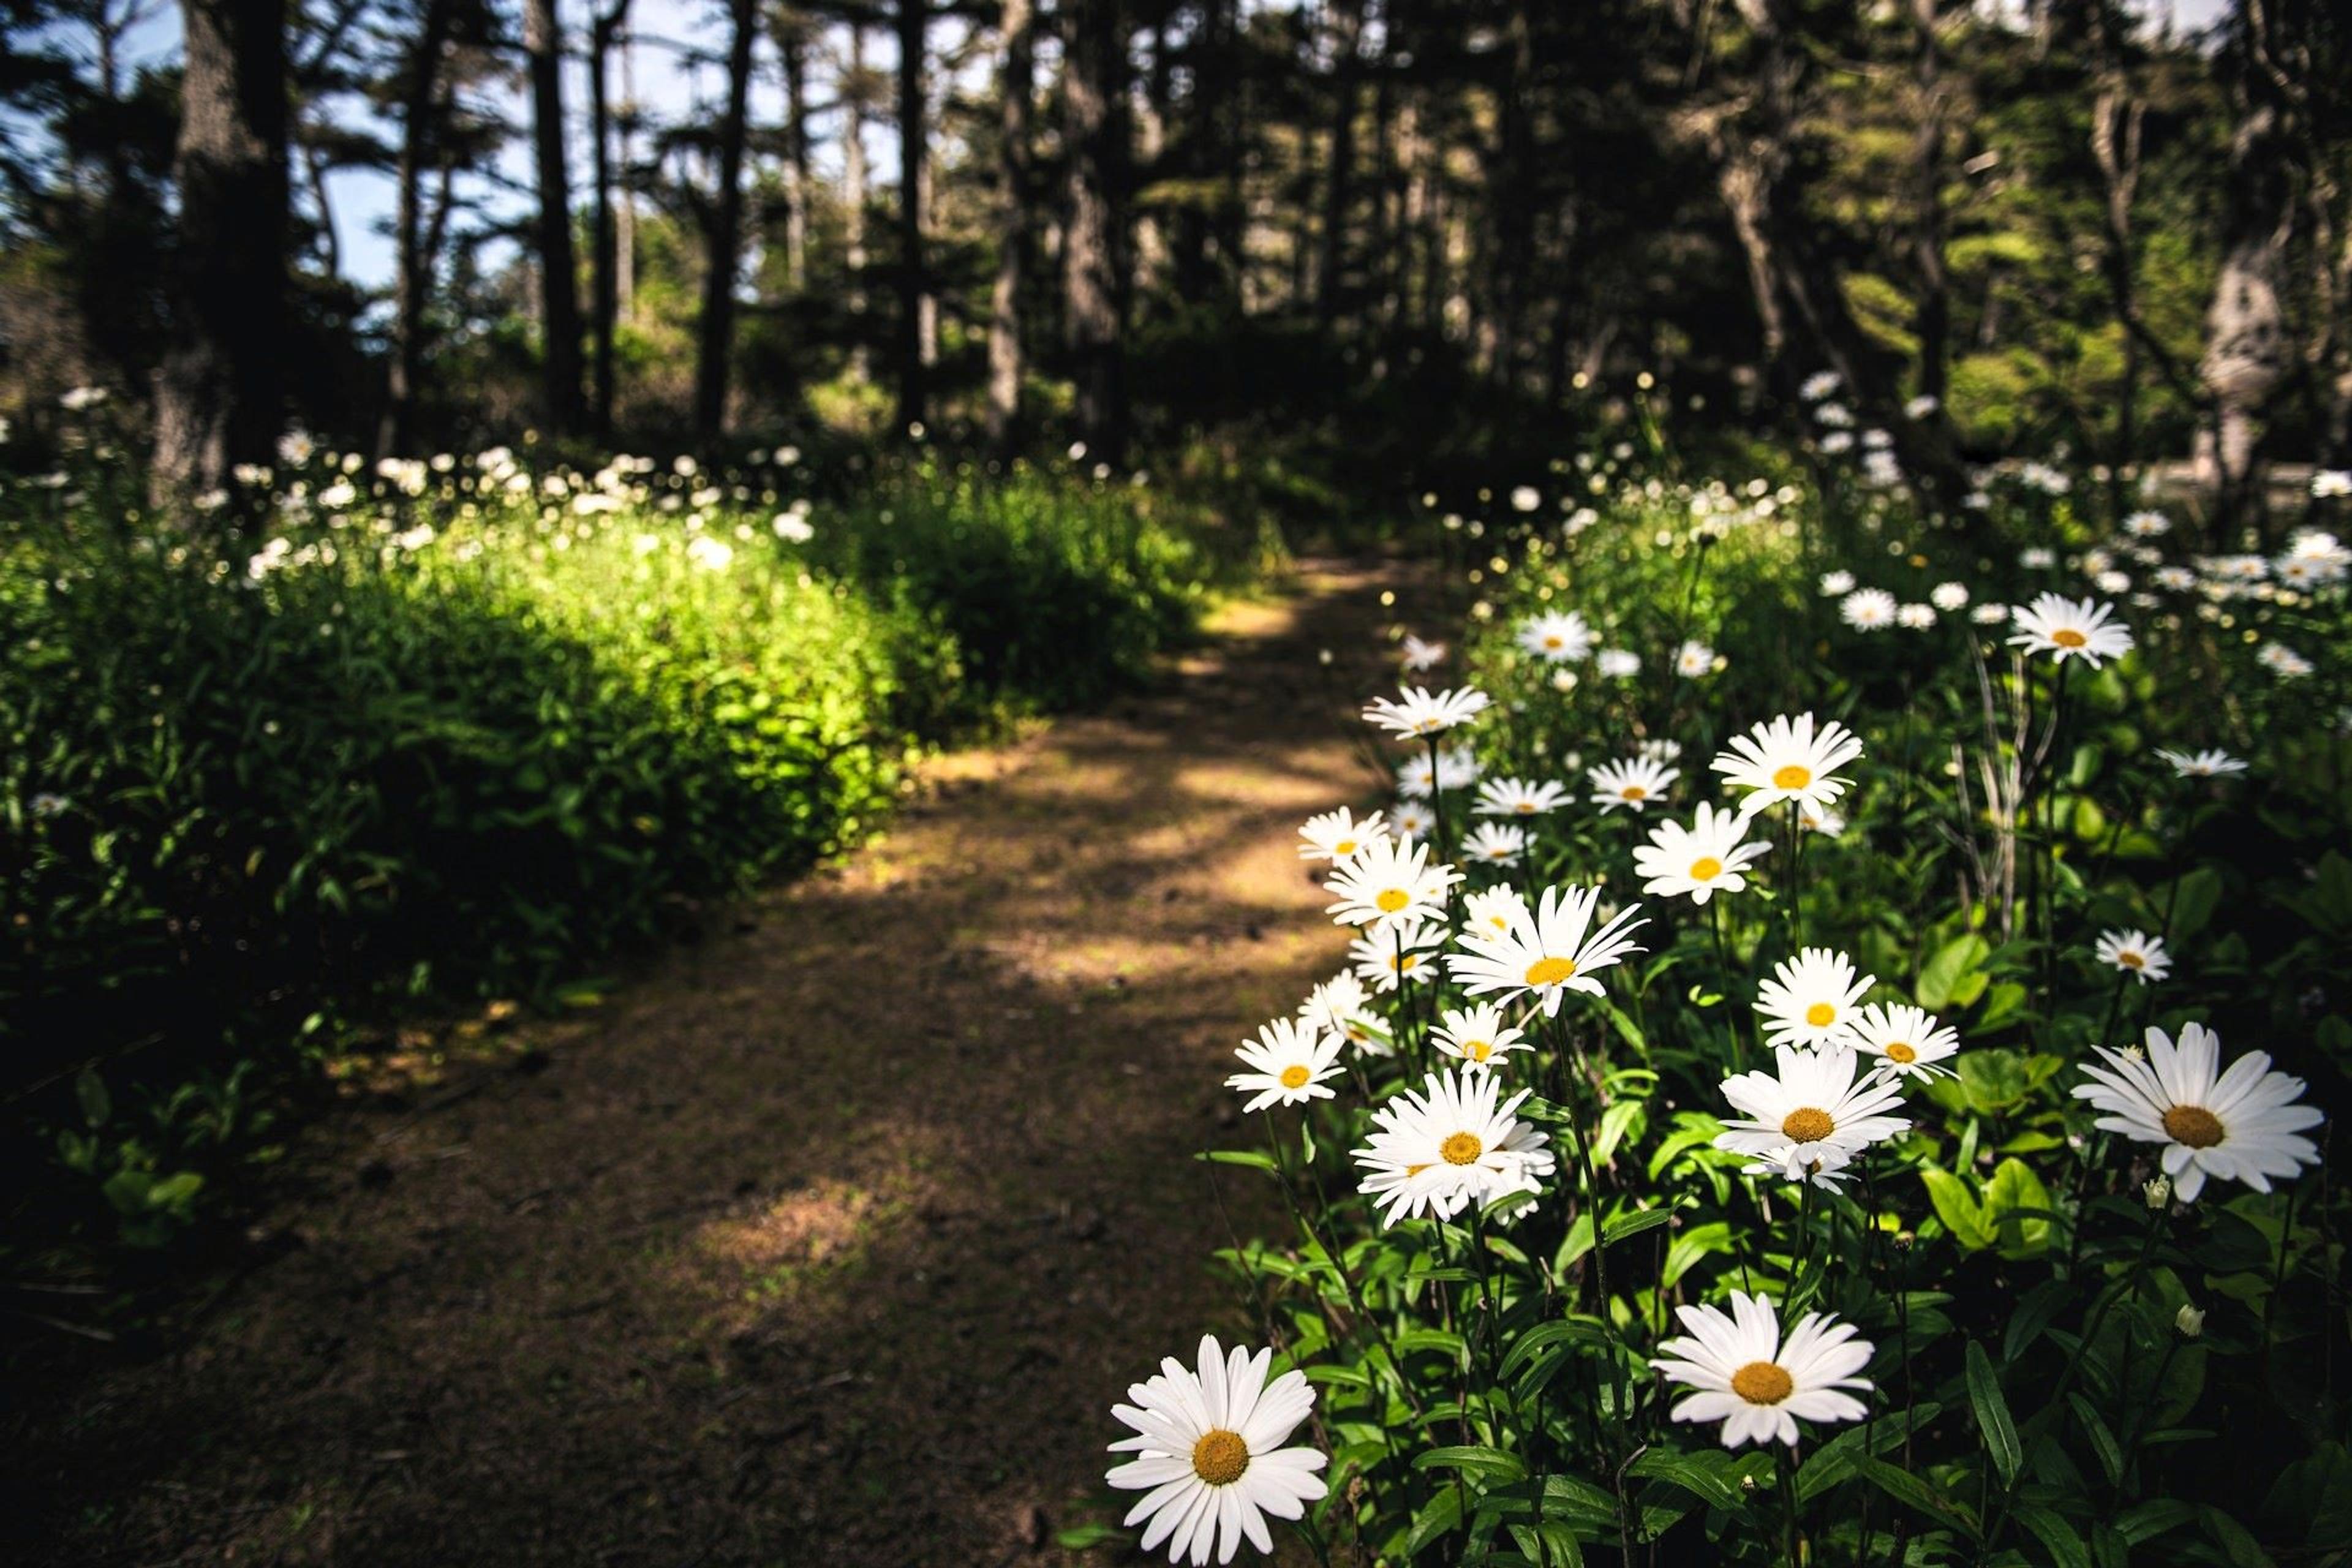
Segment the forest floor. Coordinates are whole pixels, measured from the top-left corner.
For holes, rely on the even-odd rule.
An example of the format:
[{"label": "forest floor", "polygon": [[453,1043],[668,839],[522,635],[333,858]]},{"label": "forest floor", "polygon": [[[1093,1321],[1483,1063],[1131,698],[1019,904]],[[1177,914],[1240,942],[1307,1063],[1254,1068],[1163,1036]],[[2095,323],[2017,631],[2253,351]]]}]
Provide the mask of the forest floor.
[{"label": "forest floor", "polygon": [[1234,1047],[1337,966],[1344,944],[1294,846],[1302,817],[1373,788],[1355,707],[1384,682],[1381,591],[1406,585],[1395,568],[1305,563],[1294,595],[1221,611],[1206,639],[1149,693],[927,766],[920,793],[879,842],[749,905],[732,932],[667,957],[580,1020],[480,1032],[387,1064],[297,1141],[262,1233],[283,1239],[270,1260],[225,1281],[152,1350],[13,1392],[0,1426],[20,1500],[0,1526],[29,1563],[781,1564],[802,1568],[997,1568],[1063,1562],[1053,1531],[1101,1518],[1112,1402],[1203,1331],[1252,1332],[1211,1253],[1272,1219],[1259,1179],[1192,1158],[1202,1147],[1255,1143],[1223,1080]]}]

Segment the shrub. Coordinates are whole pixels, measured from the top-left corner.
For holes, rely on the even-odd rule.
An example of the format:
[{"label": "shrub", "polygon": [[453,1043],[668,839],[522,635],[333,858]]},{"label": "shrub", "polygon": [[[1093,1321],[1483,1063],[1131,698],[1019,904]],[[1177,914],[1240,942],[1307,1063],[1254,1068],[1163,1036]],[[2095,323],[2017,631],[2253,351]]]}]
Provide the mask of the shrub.
[{"label": "shrub", "polygon": [[0,674],[0,1080],[34,1092],[18,1109],[65,1127],[63,1152],[134,1240],[162,1240],[184,1218],[202,1169],[249,1139],[293,1042],[328,1050],[404,1013],[503,996],[551,1001],[593,963],[690,927],[702,906],[855,843],[892,801],[909,757],[1010,708],[1069,706],[1141,676],[1152,653],[1192,624],[1212,558],[1158,518],[1150,493],[1026,472],[1003,483],[897,474],[822,510],[782,502],[784,468],[720,475],[621,458],[598,474],[534,473],[498,452],[468,464],[385,464],[368,477],[322,459],[279,479],[275,531],[227,553],[130,524],[119,473],[18,494],[18,520],[0,540],[0,637],[20,654]]}]

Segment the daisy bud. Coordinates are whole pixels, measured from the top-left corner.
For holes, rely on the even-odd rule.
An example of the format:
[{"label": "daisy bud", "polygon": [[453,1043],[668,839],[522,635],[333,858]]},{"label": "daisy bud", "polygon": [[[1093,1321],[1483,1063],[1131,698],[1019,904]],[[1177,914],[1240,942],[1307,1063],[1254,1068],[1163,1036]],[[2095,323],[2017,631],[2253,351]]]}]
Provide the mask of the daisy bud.
[{"label": "daisy bud", "polygon": [[2191,1305],[2184,1304],[2176,1315],[2175,1323],[2176,1329],[2185,1338],[2194,1340],[2201,1335],[2206,1313]]},{"label": "daisy bud", "polygon": [[2161,1211],[2168,1205],[2171,1195],[2172,1184],[2169,1177],[2160,1174],[2145,1184],[2143,1191],[2147,1205],[2151,1210]]}]

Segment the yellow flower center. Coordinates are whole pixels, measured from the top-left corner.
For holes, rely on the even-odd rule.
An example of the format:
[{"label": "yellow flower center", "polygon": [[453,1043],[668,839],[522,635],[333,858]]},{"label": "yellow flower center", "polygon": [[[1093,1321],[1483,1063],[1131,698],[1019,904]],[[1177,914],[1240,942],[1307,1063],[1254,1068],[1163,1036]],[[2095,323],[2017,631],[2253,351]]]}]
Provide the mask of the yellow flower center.
[{"label": "yellow flower center", "polygon": [[1738,1370],[1731,1378],[1731,1390],[1750,1405],[1776,1405],[1788,1398],[1794,1391],[1793,1378],[1786,1370],[1774,1363],[1759,1361],[1748,1363]]},{"label": "yellow flower center", "polygon": [[1387,913],[1394,913],[1403,909],[1411,901],[1409,893],[1401,889],[1392,888],[1384,889],[1378,894],[1374,901],[1380,910]]},{"label": "yellow flower center", "polygon": [[1521,802],[1517,804],[1515,808],[1518,815],[1534,815],[1535,807],[1531,803]]},{"label": "yellow flower center", "polygon": [[2136,970],[2144,968],[2147,961],[2144,954],[2135,950],[2123,950],[2116,954],[2116,962],[2124,967]]},{"label": "yellow flower center", "polygon": [[2196,1106],[2174,1106],[2167,1110],[2162,1117],[2163,1129],[2175,1142],[2194,1149],[2212,1147],[2223,1142],[2224,1129],[2219,1119],[2210,1110]]},{"label": "yellow flower center", "polygon": [[1472,1040],[1465,1043],[1463,1049],[1465,1056],[1471,1060],[1483,1063],[1488,1059],[1493,1048],[1491,1043],[1484,1040]]},{"label": "yellow flower center", "polygon": [[1703,857],[1692,864],[1688,874],[1691,879],[1701,882],[1709,881],[1720,874],[1724,869],[1722,862],[1714,857]]},{"label": "yellow flower center", "polygon": [[1832,1005],[1823,1002],[1817,1002],[1807,1008],[1804,1016],[1807,1025],[1816,1028],[1826,1027],[1835,1020],[1836,1009]]},{"label": "yellow flower center", "polygon": [[1647,793],[1645,787],[1636,784],[1628,784],[1622,787],[1621,797],[1628,801],[1639,801],[1645,798]]},{"label": "yellow flower center", "polygon": [[1419,954],[1406,952],[1398,961],[1391,965],[1400,973],[1412,971],[1418,963]]},{"label": "yellow flower center", "polygon": [[1781,1131],[1794,1142],[1811,1142],[1826,1138],[1834,1131],[1835,1123],[1828,1112],[1816,1108],[1803,1107],[1790,1112],[1783,1121]]},{"label": "yellow flower center", "polygon": [[1429,1163],[1409,1164],[1406,1168],[1405,1173],[1409,1180],[1429,1168]]},{"label": "yellow flower center", "polygon": [[1576,966],[1572,960],[1548,956],[1531,965],[1525,973],[1524,981],[1528,986],[1534,987],[1563,983],[1576,973]]},{"label": "yellow flower center", "polygon": [[2062,627],[2051,633],[2051,641],[2058,647],[2072,649],[2078,649],[2086,646],[2087,638],[2084,633],[2073,627]]},{"label": "yellow flower center", "polygon": [[1467,1131],[1457,1131],[1449,1135],[1440,1145],[1441,1155],[1447,1163],[1458,1166],[1469,1165],[1477,1161],[1484,1152],[1484,1146],[1478,1136]]},{"label": "yellow flower center", "polygon": [[1780,768],[1772,775],[1772,783],[1775,788],[1786,790],[1801,789],[1809,784],[1812,777],[1811,771],[1802,765],[1791,763]]},{"label": "yellow flower center", "polygon": [[1311,1075],[1309,1068],[1303,1064],[1294,1064],[1284,1068],[1279,1077],[1280,1083],[1286,1089],[1296,1089],[1306,1086]]},{"label": "yellow flower center", "polygon": [[1886,1043],[1884,1048],[1884,1053],[1887,1059],[1898,1064],[1906,1065],[1917,1060],[1917,1052],[1911,1045],[1899,1041]]},{"label": "yellow flower center", "polygon": [[1343,839],[1334,845],[1333,851],[1336,858],[1345,858],[1353,854],[1359,846],[1355,839]]},{"label": "yellow flower center", "polygon": [[1195,1444],[1192,1455],[1192,1465],[1199,1478],[1212,1486],[1225,1486],[1236,1481],[1249,1467],[1250,1456],[1245,1441],[1237,1433],[1215,1427],[1203,1435]]},{"label": "yellow flower center", "polygon": [[1557,649],[1563,646],[1563,639],[1556,635],[1547,635],[1543,639],[1543,646],[1548,649]]}]

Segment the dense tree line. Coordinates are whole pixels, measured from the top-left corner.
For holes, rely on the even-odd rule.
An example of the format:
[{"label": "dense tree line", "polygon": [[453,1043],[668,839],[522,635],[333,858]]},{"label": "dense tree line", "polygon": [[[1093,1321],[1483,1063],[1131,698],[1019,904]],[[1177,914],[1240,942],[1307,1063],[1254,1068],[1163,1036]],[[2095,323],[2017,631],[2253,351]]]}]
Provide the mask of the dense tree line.
[{"label": "dense tree line", "polygon": [[[2058,447],[2114,465],[2194,450],[2225,515],[2259,510],[2264,459],[2283,454],[2342,466],[2352,437],[2352,38],[2327,0],[2239,0],[2210,31],[2186,34],[2110,0],[1349,0],[1242,5],[1238,0],[714,0],[686,37],[660,37],[617,0],[181,0],[184,46],[162,66],[121,63],[158,0],[10,0],[6,61],[5,395],[31,431],[60,389],[98,384],[152,411],[154,484],[166,494],[220,488],[291,419],[390,456],[538,431],[561,439],[717,444],[804,419],[966,431],[1001,445],[1075,433],[1098,453],[1271,409],[1305,426],[1351,402],[1421,421],[1434,405],[1538,426],[1578,391],[1640,374],[1730,418],[1769,418],[1808,377],[1832,371],[1927,489],[1958,486],[1963,458]],[[354,167],[392,179],[391,284],[362,291],[338,257],[331,176]],[[631,83],[656,50],[688,59],[719,86],[706,102],[648,113]]]}]

